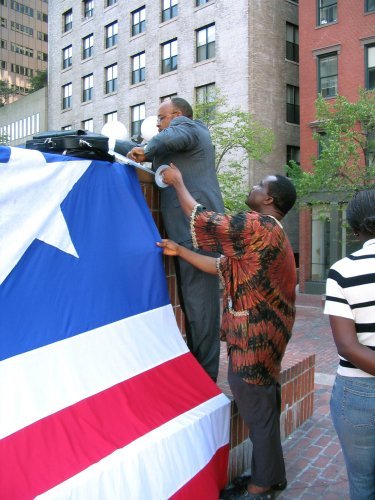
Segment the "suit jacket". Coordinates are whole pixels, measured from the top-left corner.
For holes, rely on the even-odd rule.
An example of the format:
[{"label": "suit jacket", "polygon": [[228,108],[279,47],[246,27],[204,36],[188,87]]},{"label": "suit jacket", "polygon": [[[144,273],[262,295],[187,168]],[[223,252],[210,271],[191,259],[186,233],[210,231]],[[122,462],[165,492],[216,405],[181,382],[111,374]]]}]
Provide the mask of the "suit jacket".
[{"label": "suit jacket", "polygon": [[[214,150],[209,132],[206,126],[200,120],[192,120],[181,115],[172,120],[169,126],[151,139],[145,148],[146,161],[152,161],[154,170],[164,164],[168,165],[172,162],[180,169],[186,187],[195,199],[209,210],[224,212],[224,207],[215,169]],[[191,240],[189,218],[185,216],[180,206],[176,192],[173,187],[161,188],[161,210],[165,227],[169,237],[179,243]]]}]

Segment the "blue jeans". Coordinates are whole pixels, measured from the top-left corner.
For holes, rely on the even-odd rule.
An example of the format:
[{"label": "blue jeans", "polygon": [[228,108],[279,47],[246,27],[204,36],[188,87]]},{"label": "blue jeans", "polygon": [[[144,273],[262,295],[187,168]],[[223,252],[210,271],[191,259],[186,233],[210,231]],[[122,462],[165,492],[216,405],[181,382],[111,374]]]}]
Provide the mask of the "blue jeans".
[{"label": "blue jeans", "polygon": [[350,499],[355,500],[375,500],[375,377],[368,378],[360,377],[348,377],[337,375],[332,391],[330,406],[333,423],[339,438],[346,464],[350,491]]}]

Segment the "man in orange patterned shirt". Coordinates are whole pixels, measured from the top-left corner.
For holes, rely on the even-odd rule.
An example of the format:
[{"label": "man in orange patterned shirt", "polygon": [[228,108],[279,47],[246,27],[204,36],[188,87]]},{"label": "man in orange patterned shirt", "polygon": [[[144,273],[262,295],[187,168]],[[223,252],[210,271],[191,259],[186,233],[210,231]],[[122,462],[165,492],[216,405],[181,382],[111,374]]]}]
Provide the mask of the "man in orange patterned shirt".
[{"label": "man in orange patterned shirt", "polygon": [[229,359],[228,380],[240,413],[249,428],[253,449],[251,468],[252,475],[246,488],[231,497],[255,500],[274,498],[275,490],[286,488],[285,469],[280,434],[281,390],[279,382],[281,363],[287,344],[290,339],[295,316],[296,267],[292,248],[280,222],[296,201],[296,190],[287,177],[276,175],[267,177],[251,190],[246,201],[251,211],[230,215],[207,211],[195,201],[186,188],[179,170],[172,164],[164,173],[163,180],[175,188],[183,211],[190,217],[192,238],[195,247],[208,251],[221,253],[221,257],[217,258],[201,255],[168,240],[158,243],[166,255],[178,256],[206,273],[219,274],[224,290],[224,304],[221,328],[221,338],[227,342]]}]

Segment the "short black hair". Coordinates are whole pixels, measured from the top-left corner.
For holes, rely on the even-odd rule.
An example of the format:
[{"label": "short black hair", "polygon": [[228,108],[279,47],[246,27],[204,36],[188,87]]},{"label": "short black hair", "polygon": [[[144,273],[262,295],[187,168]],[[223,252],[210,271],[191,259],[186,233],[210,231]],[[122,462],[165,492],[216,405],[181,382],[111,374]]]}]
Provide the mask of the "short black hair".
[{"label": "short black hair", "polygon": [[297,196],[295,187],[291,181],[287,177],[280,175],[273,175],[277,179],[268,181],[268,194],[273,197],[275,207],[279,209],[285,216],[295,203]]},{"label": "short black hair", "polygon": [[375,189],[371,189],[367,190],[358,191],[353,198],[349,201],[346,213],[347,220],[354,232],[360,232],[371,236],[375,236]]},{"label": "short black hair", "polygon": [[180,111],[181,111],[182,115],[187,117],[191,119],[193,118],[193,110],[191,106],[185,99],[178,97],[173,97],[172,96],[171,101],[174,107]]}]

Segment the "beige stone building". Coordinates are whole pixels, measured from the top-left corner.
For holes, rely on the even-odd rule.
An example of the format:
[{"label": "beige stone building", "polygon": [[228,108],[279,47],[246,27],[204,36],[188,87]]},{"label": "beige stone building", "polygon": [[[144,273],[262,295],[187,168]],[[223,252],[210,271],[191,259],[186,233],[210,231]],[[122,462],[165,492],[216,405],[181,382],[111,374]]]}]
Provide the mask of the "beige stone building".
[{"label": "beige stone building", "polygon": [[47,69],[48,47],[48,0],[0,0],[0,80],[10,85],[12,92],[5,100],[5,105],[12,102],[27,94],[30,85],[29,78],[35,76],[36,71],[42,71]]},{"label": "beige stone building", "polygon": [[49,127],[53,129],[82,127],[99,132],[106,122],[115,119],[124,123],[133,137],[139,135],[141,122],[145,117],[156,114],[159,103],[163,98],[177,94],[191,102],[209,98],[212,88],[218,88],[227,99],[228,105],[252,112],[257,120],[275,132],[275,146],[272,154],[261,162],[252,162],[249,166],[249,186],[268,172],[283,172],[283,165],[291,158],[299,159],[298,18],[298,0],[292,0],[161,0],[51,0],[49,4]]}]

